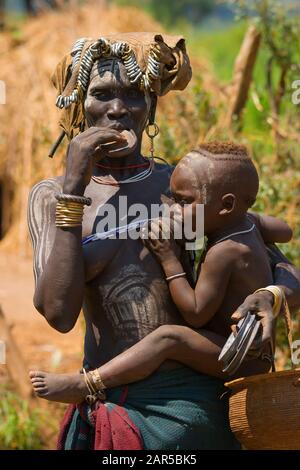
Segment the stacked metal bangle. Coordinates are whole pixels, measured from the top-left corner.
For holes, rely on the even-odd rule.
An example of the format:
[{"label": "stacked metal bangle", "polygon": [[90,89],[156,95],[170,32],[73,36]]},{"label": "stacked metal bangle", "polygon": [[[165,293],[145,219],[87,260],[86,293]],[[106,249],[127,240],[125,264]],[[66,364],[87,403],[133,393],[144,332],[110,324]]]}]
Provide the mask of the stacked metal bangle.
[{"label": "stacked metal bangle", "polygon": [[57,227],[73,227],[82,226],[83,212],[84,205],[91,205],[92,199],[87,197],[66,194],[60,193],[62,194],[56,194],[55,197],[58,201],[56,207],[56,220],[55,222]]},{"label": "stacked metal bangle", "polygon": [[58,201],[62,201],[75,202],[80,203],[84,205],[90,206],[92,202],[92,200],[90,197],[80,196],[69,194],[59,193],[61,194],[56,194],[55,197]]},{"label": "stacked metal bangle", "polygon": [[[105,400],[106,396],[104,392],[105,387],[102,381],[98,370],[96,369],[95,371],[87,372],[83,367],[83,371],[86,385],[89,391],[89,395],[86,396],[86,400],[88,404],[92,405],[95,401],[100,400]],[[98,378],[99,375],[99,380]]]},{"label": "stacked metal bangle", "polygon": [[100,374],[98,369],[95,369],[95,370],[88,372],[88,376],[89,376],[92,382],[98,393],[103,393],[104,399],[105,397],[105,396],[103,392],[106,388],[103,382]]},{"label": "stacked metal bangle", "polygon": [[82,225],[83,213],[83,203],[64,201],[58,201],[56,207],[56,218],[55,223],[57,227],[74,227]]}]

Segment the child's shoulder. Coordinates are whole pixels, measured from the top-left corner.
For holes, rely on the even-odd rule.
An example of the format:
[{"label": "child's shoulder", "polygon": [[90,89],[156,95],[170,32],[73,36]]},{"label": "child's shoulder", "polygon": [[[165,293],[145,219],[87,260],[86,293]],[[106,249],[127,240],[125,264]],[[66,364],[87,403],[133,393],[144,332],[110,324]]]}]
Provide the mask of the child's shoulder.
[{"label": "child's shoulder", "polygon": [[233,263],[242,256],[249,254],[251,252],[251,248],[246,244],[242,244],[238,241],[230,238],[220,242],[216,243],[209,247],[205,257],[205,262],[217,262],[222,264],[227,263]]}]

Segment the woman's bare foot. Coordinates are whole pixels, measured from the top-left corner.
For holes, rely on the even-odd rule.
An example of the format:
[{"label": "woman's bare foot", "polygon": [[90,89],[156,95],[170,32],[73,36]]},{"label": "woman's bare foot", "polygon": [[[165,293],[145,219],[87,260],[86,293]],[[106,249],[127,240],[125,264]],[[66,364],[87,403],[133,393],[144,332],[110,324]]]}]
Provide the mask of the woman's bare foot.
[{"label": "woman's bare foot", "polygon": [[75,403],[73,404],[81,403],[89,392],[85,383],[84,376],[83,374],[56,374],[37,371],[30,371],[29,375],[33,386],[34,392],[40,397],[52,401],[67,403]]}]

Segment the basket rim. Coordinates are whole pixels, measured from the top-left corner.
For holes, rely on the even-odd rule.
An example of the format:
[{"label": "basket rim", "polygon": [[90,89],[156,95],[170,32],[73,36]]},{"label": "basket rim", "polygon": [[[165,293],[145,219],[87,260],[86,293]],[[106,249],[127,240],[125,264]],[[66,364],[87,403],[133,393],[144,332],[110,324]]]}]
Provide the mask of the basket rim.
[{"label": "basket rim", "polygon": [[224,386],[230,389],[241,388],[245,388],[248,384],[271,380],[281,376],[287,376],[285,377],[292,376],[290,377],[297,376],[300,378],[300,368],[296,368],[298,369],[293,369],[267,373],[263,374],[254,375],[246,377],[243,377],[224,383]]}]

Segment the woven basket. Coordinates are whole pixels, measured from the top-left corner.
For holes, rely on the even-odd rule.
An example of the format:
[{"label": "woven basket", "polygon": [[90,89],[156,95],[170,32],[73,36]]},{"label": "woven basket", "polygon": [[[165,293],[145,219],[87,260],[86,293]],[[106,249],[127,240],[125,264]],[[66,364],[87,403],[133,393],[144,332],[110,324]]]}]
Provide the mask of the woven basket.
[{"label": "woven basket", "polygon": [[236,437],[246,449],[259,450],[300,450],[300,369],[289,370],[258,375],[237,379],[225,384],[231,391],[231,396],[229,400],[229,416],[231,428]]}]

